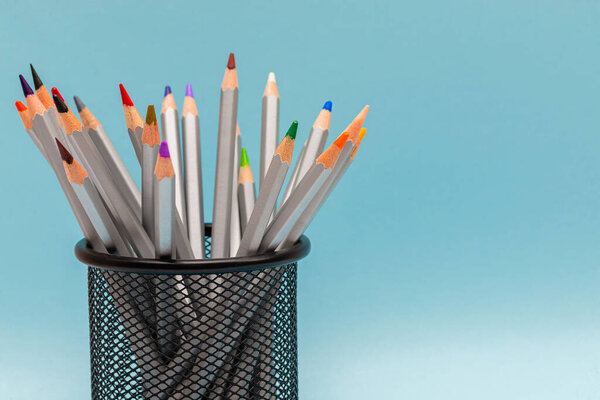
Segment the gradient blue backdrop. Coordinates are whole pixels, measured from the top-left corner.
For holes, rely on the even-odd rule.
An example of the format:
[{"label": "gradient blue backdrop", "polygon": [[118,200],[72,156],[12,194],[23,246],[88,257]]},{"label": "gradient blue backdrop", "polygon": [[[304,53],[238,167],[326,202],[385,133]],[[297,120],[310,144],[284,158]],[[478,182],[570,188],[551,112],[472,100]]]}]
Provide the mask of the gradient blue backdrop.
[{"label": "gradient blue backdrop", "polygon": [[368,134],[354,165],[308,232],[314,251],[301,265],[299,277],[300,386],[302,399],[596,399],[600,395],[599,286],[600,115],[600,3],[594,0],[422,1],[320,1],[284,2],[106,1],[89,4],[61,1],[5,1],[0,21],[0,68],[3,188],[0,240],[3,256],[0,279],[0,399],[79,400],[89,398],[86,269],[74,259],[72,248],[81,235],[56,181],[25,133],[12,103],[22,97],[17,78],[33,62],[47,86],[58,86],[69,101],[77,93],[102,122],[130,167],[138,171],[124,125],[117,84],[123,81],[140,111],[149,103],[160,105],[164,84],[170,84],[181,107],[185,83],[192,82],[200,110],[206,191],[212,194],[219,88],[229,50],[236,53],[240,83],[239,122],[254,170],[258,170],[261,97],[268,71],[276,71],[281,98],[281,127],[298,118],[303,141],[323,101],[333,100],[332,134],[337,134],[364,105],[369,102]]}]

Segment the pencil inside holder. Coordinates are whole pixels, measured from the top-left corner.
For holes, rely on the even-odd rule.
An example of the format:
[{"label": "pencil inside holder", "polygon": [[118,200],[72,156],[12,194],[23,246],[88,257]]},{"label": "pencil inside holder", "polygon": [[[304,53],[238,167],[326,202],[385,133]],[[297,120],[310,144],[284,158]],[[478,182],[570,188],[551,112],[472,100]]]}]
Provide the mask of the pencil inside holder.
[{"label": "pencil inside holder", "polygon": [[[215,260],[166,261],[131,259],[92,252],[83,240],[75,246],[78,259],[88,265],[88,279],[92,396],[94,400],[153,399],[298,399],[296,308],[297,261],[309,253],[309,239],[303,238],[289,250],[255,257]],[[210,254],[210,225],[206,229],[206,252]]]}]

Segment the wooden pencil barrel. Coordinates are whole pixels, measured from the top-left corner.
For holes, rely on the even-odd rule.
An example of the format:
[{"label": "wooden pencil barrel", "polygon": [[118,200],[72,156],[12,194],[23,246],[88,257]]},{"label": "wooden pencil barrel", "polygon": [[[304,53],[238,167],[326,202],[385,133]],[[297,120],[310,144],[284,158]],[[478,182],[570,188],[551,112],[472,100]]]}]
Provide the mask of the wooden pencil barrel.
[{"label": "wooden pencil barrel", "polygon": [[[297,264],[310,250],[310,242],[304,235],[293,247],[280,252],[242,258],[168,261],[129,258],[97,253],[86,246],[85,240],[80,241],[75,248],[76,257],[88,267],[88,279],[92,396],[93,400],[154,399],[278,399],[293,400],[298,398],[296,306]],[[157,327],[166,325],[174,333],[165,347],[165,336],[158,340]],[[206,224],[206,252],[209,257],[211,226]]]}]

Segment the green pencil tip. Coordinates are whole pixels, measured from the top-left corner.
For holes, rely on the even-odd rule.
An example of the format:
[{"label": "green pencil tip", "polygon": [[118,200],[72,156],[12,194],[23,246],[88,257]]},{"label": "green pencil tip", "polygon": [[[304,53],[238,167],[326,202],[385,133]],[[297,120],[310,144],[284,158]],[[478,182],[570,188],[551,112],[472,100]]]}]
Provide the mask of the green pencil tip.
[{"label": "green pencil tip", "polygon": [[246,149],[242,147],[241,152],[240,163],[240,167],[246,167],[250,165],[249,162]]},{"label": "green pencil tip", "polygon": [[286,134],[286,136],[288,136],[293,140],[295,140],[296,135],[298,127],[298,121],[296,120],[292,122],[292,123]]}]

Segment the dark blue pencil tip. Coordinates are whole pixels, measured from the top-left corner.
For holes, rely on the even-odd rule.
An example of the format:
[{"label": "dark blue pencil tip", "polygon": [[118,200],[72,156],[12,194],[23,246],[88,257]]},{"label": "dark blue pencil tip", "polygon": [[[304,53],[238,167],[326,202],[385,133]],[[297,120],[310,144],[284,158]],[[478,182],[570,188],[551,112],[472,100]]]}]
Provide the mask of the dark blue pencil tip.
[{"label": "dark blue pencil tip", "polygon": [[330,101],[326,101],[324,105],[323,104],[323,109],[327,110],[331,112],[332,110],[332,102]]},{"label": "dark blue pencil tip", "polygon": [[164,96],[166,96],[172,93],[171,88],[168,84],[166,87],[165,85],[165,89]]},{"label": "dark blue pencil tip", "polygon": [[26,80],[23,75],[19,75],[20,80],[23,92],[25,97],[26,97],[33,94],[34,93],[33,91]]}]

